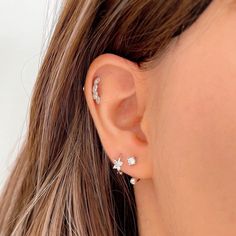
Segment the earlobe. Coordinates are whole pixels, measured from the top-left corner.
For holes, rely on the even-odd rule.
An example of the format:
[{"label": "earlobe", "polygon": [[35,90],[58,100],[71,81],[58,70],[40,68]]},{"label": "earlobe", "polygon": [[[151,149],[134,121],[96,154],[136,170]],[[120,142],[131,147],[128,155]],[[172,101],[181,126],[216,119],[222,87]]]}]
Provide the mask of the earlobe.
[{"label": "earlobe", "polygon": [[[145,99],[143,89],[144,83],[139,83],[142,78],[142,73],[136,64],[128,60],[112,54],[103,54],[94,60],[89,69],[86,78],[85,87],[84,91],[89,108],[103,146],[105,151],[109,157],[118,173],[124,172],[127,174],[137,178],[132,181],[133,183],[140,178],[151,178],[151,169],[150,158],[148,155],[148,145],[146,135],[141,128],[141,122],[145,122],[141,113],[144,109],[142,100]],[[129,157],[135,157],[135,160],[131,158]]]}]

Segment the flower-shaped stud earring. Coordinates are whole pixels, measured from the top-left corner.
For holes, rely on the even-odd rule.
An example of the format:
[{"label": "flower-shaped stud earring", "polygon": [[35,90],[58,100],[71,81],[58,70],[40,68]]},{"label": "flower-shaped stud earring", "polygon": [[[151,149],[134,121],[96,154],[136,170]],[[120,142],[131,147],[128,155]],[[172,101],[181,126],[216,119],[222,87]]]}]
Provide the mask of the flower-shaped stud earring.
[{"label": "flower-shaped stud earring", "polygon": [[123,164],[123,163],[120,158],[118,160],[114,160],[114,164],[113,169],[117,169],[117,172],[120,174],[122,174],[121,167]]}]

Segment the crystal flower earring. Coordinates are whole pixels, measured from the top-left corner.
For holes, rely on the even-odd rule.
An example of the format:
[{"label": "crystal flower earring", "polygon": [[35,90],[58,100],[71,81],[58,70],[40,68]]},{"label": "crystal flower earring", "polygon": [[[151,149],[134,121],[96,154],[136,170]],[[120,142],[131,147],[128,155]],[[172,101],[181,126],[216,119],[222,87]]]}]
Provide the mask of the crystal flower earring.
[{"label": "crystal flower earring", "polygon": [[121,166],[123,165],[123,161],[122,163],[120,156],[119,159],[115,160],[114,159],[114,164],[113,169],[116,169],[117,171],[117,173],[122,174],[124,173],[121,171]]}]

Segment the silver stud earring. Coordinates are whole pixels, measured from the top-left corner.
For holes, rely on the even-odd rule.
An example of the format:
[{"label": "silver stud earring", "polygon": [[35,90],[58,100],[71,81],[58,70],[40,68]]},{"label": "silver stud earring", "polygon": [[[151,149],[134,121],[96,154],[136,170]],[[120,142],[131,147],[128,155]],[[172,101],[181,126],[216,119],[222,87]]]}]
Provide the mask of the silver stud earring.
[{"label": "silver stud earring", "polygon": [[127,158],[127,161],[129,166],[137,164],[136,163],[136,157],[132,156],[131,156]]},{"label": "silver stud earring", "polygon": [[130,183],[133,185],[134,185],[141,179],[133,177],[130,179]]},{"label": "silver stud earring", "polygon": [[120,156],[119,159],[115,160],[114,159],[114,164],[113,169],[116,169],[117,171],[117,173],[122,174],[124,173],[121,171],[121,166],[123,165],[123,161],[122,163]]},{"label": "silver stud earring", "polygon": [[99,95],[98,94],[98,85],[101,80],[100,77],[96,77],[96,79],[94,81],[92,90],[92,94],[93,98],[96,102],[98,105],[100,103],[100,99],[101,100]]}]

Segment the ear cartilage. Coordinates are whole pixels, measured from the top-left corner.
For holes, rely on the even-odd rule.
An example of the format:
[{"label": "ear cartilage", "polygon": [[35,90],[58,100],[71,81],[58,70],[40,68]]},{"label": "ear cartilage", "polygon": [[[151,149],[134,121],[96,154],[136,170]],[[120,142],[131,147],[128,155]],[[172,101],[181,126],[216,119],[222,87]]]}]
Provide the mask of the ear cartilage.
[{"label": "ear cartilage", "polygon": [[132,156],[131,156],[127,158],[128,164],[129,166],[137,164],[136,163],[136,157]]},{"label": "ear cartilage", "polygon": [[98,85],[101,80],[100,77],[96,77],[96,79],[94,81],[92,90],[92,94],[93,98],[97,104],[99,104],[101,100],[100,96],[98,94]]}]

